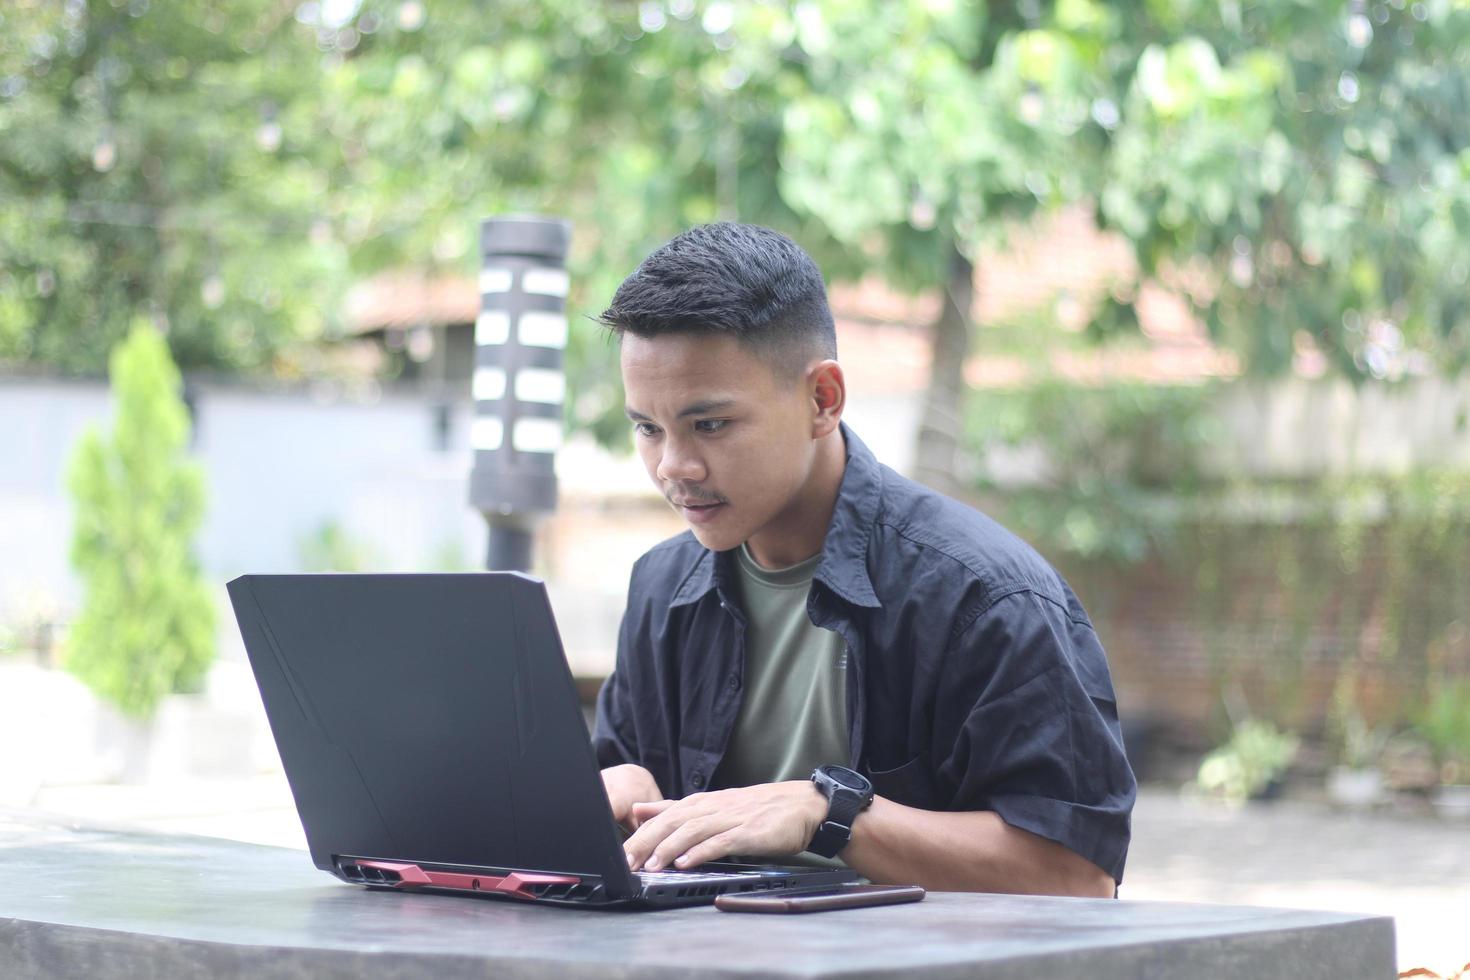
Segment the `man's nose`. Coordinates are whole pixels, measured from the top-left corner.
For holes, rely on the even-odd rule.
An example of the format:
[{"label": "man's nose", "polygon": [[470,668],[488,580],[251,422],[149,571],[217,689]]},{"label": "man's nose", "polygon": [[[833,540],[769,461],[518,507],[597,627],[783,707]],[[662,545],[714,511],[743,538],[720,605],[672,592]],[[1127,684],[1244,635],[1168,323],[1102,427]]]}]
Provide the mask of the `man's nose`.
[{"label": "man's nose", "polygon": [[689,440],[666,439],[657,469],[656,474],[661,481],[673,483],[698,483],[703,481],[707,474],[699,453]]}]

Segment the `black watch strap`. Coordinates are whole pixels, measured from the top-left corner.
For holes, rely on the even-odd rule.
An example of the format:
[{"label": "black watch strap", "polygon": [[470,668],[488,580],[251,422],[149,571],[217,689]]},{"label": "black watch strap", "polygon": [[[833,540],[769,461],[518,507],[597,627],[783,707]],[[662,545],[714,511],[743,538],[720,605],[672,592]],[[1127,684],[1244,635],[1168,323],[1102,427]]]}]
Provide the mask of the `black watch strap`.
[{"label": "black watch strap", "polygon": [[830,798],[827,818],[819,827],[808,846],[808,850],[823,857],[833,858],[850,842],[852,825],[866,803],[859,794],[848,792],[836,792]]}]

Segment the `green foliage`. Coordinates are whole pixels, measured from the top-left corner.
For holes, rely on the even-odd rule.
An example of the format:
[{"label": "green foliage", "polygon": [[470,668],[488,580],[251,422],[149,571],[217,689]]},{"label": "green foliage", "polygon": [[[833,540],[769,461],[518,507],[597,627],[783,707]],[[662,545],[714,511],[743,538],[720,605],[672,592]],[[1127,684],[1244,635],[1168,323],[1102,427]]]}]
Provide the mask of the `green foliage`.
[{"label": "green foliage", "polygon": [[1428,704],[1416,725],[1417,729],[1429,743],[1438,761],[1445,769],[1447,781],[1462,782],[1470,778],[1470,677],[1443,680],[1430,692]]},{"label": "green foliage", "polygon": [[147,718],[166,694],[200,690],[214,653],[215,609],[191,549],[204,514],[205,492],[201,468],[186,460],[190,422],[181,397],[181,380],[163,339],[149,324],[138,322],[110,359],[114,399],[113,429],[107,437],[95,429],[83,435],[72,460],[68,482],[76,503],[72,561],[85,587],[84,605],[69,633],[65,666],[97,692],[131,715]]},{"label": "green foliage", "polygon": [[370,570],[376,562],[369,544],[353,536],[336,520],[323,521],[311,534],[302,538],[298,543],[298,550],[301,567],[307,572],[361,572]]},{"label": "green foliage", "polygon": [[1295,757],[1299,746],[1299,738],[1294,734],[1281,731],[1272,723],[1257,719],[1248,719],[1237,725],[1226,743],[1209,753],[1202,761],[1197,774],[1197,785],[1204,791],[1237,805],[1262,794],[1271,783],[1283,775]]},{"label": "green foliage", "polygon": [[[1344,762],[1367,759],[1381,746],[1385,733],[1415,721],[1425,692],[1470,664],[1470,635],[1464,630],[1464,597],[1470,590],[1470,473],[1446,470],[1294,480],[1252,479],[1219,471],[1213,460],[1221,437],[1213,411],[1220,389],[1123,385],[1077,386],[1048,381],[1027,388],[974,393],[967,437],[978,456],[1010,450],[1027,465],[1019,477],[999,486],[992,477],[977,487],[989,512],[1032,542],[1059,566],[1105,629],[1115,608],[1137,616],[1138,587],[1170,582],[1169,612],[1201,645],[1217,689],[1243,688],[1262,716],[1291,726],[1325,726]],[[1332,684],[1330,705],[1311,693]]]},{"label": "green foliage", "polygon": [[1248,371],[1267,374],[1284,372],[1300,339],[1313,341],[1335,368],[1351,377],[1393,378],[1440,369],[1458,371],[1470,361],[1467,238],[1470,233],[1470,132],[1462,124],[1470,98],[1470,8],[1457,4],[1227,4],[1149,5],[1151,16],[1128,31],[1138,57],[1112,61],[1119,112],[1099,201],[1101,217],[1134,241],[1145,274],[1169,270],[1192,258],[1208,273],[1209,286],[1189,290],[1199,312],[1221,341],[1243,354]]},{"label": "green foliage", "polygon": [[1337,681],[1334,686],[1328,717],[1328,735],[1335,749],[1338,764],[1353,769],[1367,769],[1375,767],[1387,746],[1391,730],[1387,724],[1371,725],[1364,718],[1357,689],[1360,681],[1360,669],[1356,659],[1350,659],[1340,667]]},{"label": "green foliage", "polygon": [[172,354],[185,369],[264,370],[294,341],[320,337],[343,281],[345,262],[322,204],[331,178],[329,148],[310,104],[320,89],[320,57],[312,35],[291,18],[291,6],[262,0],[222,4],[193,0],[131,3],[9,3],[0,14],[0,362],[34,362],[69,372],[100,373],[137,316],[167,323]]},{"label": "green foliage", "polygon": [[1171,387],[1131,383],[1087,387],[1047,379],[1021,389],[977,391],[970,398],[967,437],[978,456],[999,446],[1039,452],[1042,471],[1036,481],[1001,489],[986,483],[980,490],[996,497],[1007,524],[1046,551],[1134,563],[1164,545],[1178,517],[1179,499],[1202,488],[1201,459],[1218,435],[1209,411],[1215,391],[1212,387]]},{"label": "green foliage", "polygon": [[796,75],[775,40],[789,16],[772,7],[733,8],[726,28],[690,9],[676,16],[655,4],[602,6],[552,0],[487,5],[463,0],[421,7],[422,19],[404,21],[398,0],[365,0],[354,21],[377,25],[328,73],[327,96],[347,149],[332,199],[352,218],[340,228],[360,274],[401,265],[468,274],[477,268],[476,223],[483,216],[514,211],[555,214],[572,220],[575,230],[570,269],[567,420],[609,445],[629,445],[617,360],[606,333],[594,320],[623,276],[652,248],[691,224],[727,217],[768,223],[796,233],[834,275],[854,267],[818,222],[794,212],[776,190],[780,108]]},{"label": "green foliage", "polygon": [[[1457,124],[1470,104],[1470,8],[1461,3],[1342,5],[1063,1],[1017,5],[895,0],[590,5],[573,0],[307,2],[19,4],[0,12],[0,359],[93,371],[136,314],[167,319],[173,353],[185,368],[293,372],[293,344],[327,335],[345,281],[396,266],[473,273],[477,220],[493,213],[540,210],[574,220],[570,418],[616,439],[618,383],[592,322],[618,278],[654,245],[689,224],[724,217],[768,223],[795,234],[835,280],[876,272],[903,290],[943,288],[951,252],[1002,240],[1013,222],[1072,200],[1094,203],[1099,221],[1130,239],[1144,273],[1178,284],[1216,335],[1254,372],[1282,372],[1299,346],[1314,344],[1351,377],[1391,377],[1466,366],[1470,351],[1470,128]],[[1127,300],[1102,304],[1090,336],[1128,335],[1137,319]]]},{"label": "green foliage", "polygon": [[1105,131],[1087,121],[1102,54],[1095,35],[1110,19],[1104,9],[1085,2],[1065,4],[1029,17],[1004,5],[823,1],[797,5],[788,22],[801,75],[782,116],[781,195],[801,211],[818,216],[839,240],[860,247],[889,280],[910,290],[943,284],[947,243],[957,244],[966,254],[1005,235],[1004,220],[1077,198],[1096,185],[1105,148]]}]

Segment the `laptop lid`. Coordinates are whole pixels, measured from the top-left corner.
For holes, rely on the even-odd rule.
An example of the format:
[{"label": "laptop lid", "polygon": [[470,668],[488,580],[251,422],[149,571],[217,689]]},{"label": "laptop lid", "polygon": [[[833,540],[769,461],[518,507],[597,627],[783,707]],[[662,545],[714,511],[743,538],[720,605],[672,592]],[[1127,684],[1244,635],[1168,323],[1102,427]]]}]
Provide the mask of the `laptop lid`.
[{"label": "laptop lid", "polygon": [[229,593],[315,864],[336,874],[333,857],[346,855],[601,877],[611,898],[627,897],[634,891],[543,583],[516,572],[375,575],[371,574],[245,575],[228,583]]}]

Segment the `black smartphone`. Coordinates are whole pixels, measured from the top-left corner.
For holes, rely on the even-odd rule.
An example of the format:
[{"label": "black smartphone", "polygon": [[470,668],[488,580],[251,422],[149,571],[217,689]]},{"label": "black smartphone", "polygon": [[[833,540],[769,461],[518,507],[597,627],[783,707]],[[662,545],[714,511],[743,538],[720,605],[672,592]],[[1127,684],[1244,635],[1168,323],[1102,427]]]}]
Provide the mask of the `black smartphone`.
[{"label": "black smartphone", "polygon": [[727,912],[750,912],[780,914],[801,913],[915,902],[923,900],[925,889],[916,885],[887,885],[850,883],[841,885],[777,890],[754,893],[730,893],[717,896],[714,903],[717,909]]}]

